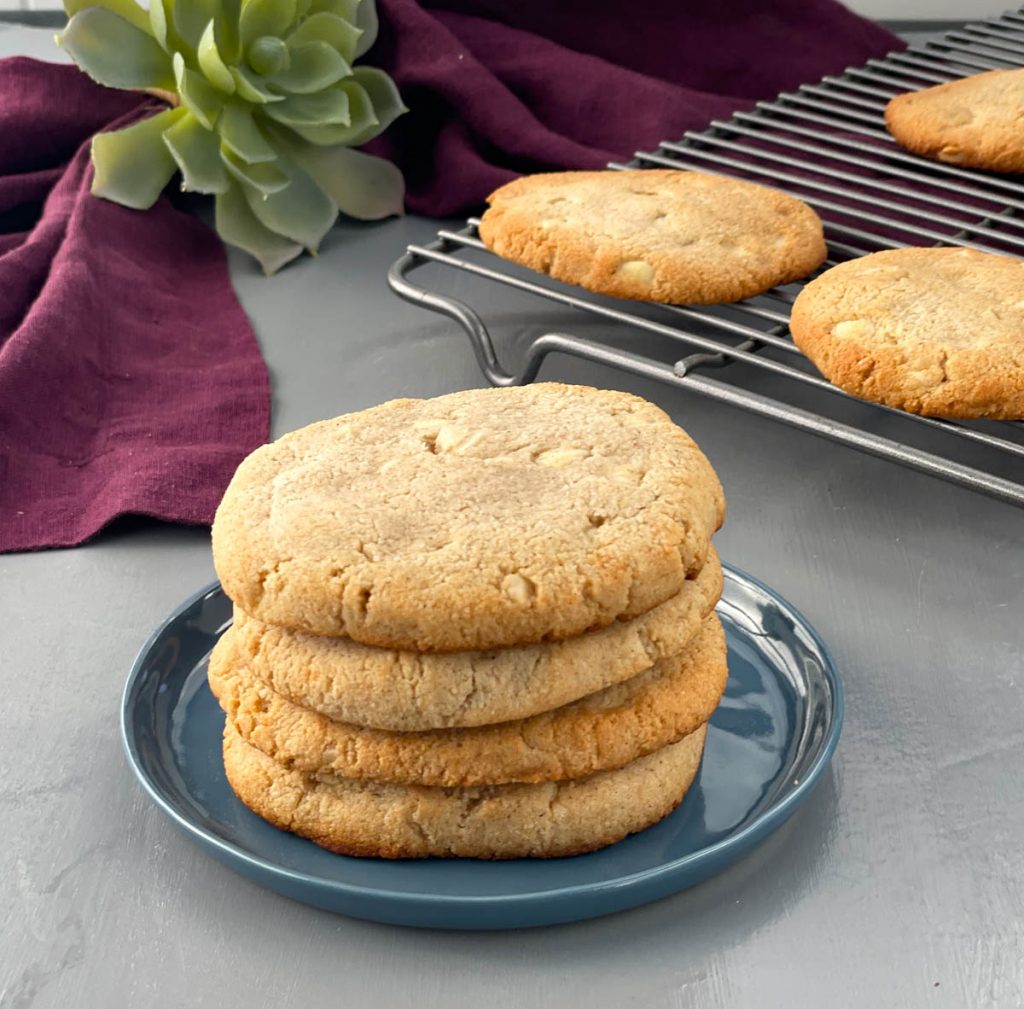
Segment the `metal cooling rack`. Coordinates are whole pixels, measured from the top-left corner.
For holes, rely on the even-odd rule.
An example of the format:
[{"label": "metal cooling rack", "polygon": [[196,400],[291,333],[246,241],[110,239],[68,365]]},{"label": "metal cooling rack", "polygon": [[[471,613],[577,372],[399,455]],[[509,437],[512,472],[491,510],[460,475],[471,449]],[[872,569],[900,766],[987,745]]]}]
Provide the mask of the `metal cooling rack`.
[{"label": "metal cooling rack", "polygon": [[[660,306],[604,298],[520,269],[490,254],[476,235],[476,218],[460,230],[442,230],[430,245],[412,245],[388,272],[391,289],[408,301],[457,320],[466,331],[488,381],[500,386],[532,382],[549,353],[569,354],[668,383],[1024,506],[1024,422],[959,422],[925,418],[855,399],[824,380],[794,346],[788,332],[789,309],[800,285],[788,285],[748,301],[726,306]],[[738,176],[788,190],[815,208],[824,221],[830,256],[822,268],[874,251],[916,245],[958,246],[1022,256],[1024,251],[1024,180],[928,161],[900,149],[884,129],[883,110],[890,97],[982,71],[1024,65],[1024,9],[951,31],[942,37],[778,96],[696,132],[609,168],[670,167]],[[462,301],[412,283],[410,274],[430,264],[521,291],[602,320],[600,338],[551,332],[532,338],[511,371],[500,361],[490,332],[478,313]]]}]

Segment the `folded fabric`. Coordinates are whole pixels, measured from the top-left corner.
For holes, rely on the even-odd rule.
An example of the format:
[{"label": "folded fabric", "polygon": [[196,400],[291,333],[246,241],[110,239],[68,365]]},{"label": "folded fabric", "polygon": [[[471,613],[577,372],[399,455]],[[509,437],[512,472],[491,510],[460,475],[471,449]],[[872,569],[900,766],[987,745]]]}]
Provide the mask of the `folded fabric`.
[{"label": "folded fabric", "polygon": [[608,0],[379,0],[382,36],[366,59],[393,75],[410,109],[370,149],[397,162],[406,176],[408,209],[439,216],[477,209],[489,192],[522,172],[568,168],[597,168],[722,117],[761,99],[903,46],[897,37],[832,0],[647,0],[639,5]]},{"label": "folded fabric", "polygon": [[255,336],[233,292],[221,242],[207,225],[164,198],[143,214],[91,196],[88,140],[95,131],[127,124],[159,107],[154,100],[97,86],[75,68],[14,57],[0,64],[0,552],[79,544],[117,516],[131,512],[184,523],[208,523],[239,460],[268,438],[270,384]]}]

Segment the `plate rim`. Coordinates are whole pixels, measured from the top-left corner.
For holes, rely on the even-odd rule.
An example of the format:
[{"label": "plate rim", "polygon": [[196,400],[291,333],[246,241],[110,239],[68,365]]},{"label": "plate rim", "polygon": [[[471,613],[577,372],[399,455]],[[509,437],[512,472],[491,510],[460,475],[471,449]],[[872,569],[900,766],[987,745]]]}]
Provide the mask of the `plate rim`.
[{"label": "plate rim", "polygon": [[636,887],[672,877],[738,847],[766,836],[780,826],[809,794],[830,762],[840,738],[845,712],[845,695],[841,675],[831,651],[816,629],[791,602],[755,576],[738,567],[722,561],[725,573],[752,585],[775,600],[797,620],[825,658],[823,673],[831,688],[831,723],[826,740],[797,785],[775,804],[770,806],[743,828],[710,845],[661,864],[610,880],[575,884],[549,889],[490,895],[427,893],[349,883],[290,869],[252,853],[219,836],[180,813],[161,793],[143,768],[133,733],[129,729],[129,701],[132,689],[142,672],[145,658],[167,626],[204,597],[223,587],[217,578],[190,595],[162,620],[146,639],[134,658],[121,697],[120,725],[122,745],[133,774],[159,809],[195,840],[226,857],[286,882],[329,891],[334,895],[359,899],[381,899],[416,906],[516,906],[551,900],[564,900]]}]

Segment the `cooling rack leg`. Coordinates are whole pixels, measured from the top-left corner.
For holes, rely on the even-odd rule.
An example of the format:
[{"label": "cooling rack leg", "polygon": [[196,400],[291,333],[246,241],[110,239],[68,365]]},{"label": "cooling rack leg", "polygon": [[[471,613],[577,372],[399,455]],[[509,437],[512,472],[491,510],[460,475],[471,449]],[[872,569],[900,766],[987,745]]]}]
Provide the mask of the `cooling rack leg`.
[{"label": "cooling rack leg", "polygon": [[478,362],[486,378],[495,386],[509,386],[519,384],[524,380],[506,370],[499,361],[489,332],[479,315],[463,302],[451,297],[437,295],[409,281],[407,274],[424,263],[424,259],[408,251],[388,270],[388,283],[399,296],[410,303],[453,319],[460,324],[469,337]]}]

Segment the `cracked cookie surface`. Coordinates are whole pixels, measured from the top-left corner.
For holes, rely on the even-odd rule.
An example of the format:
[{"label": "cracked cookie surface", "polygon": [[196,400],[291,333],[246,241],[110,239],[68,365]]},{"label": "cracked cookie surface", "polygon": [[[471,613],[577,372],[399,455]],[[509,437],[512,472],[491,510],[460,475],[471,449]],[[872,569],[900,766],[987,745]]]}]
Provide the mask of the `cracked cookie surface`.
[{"label": "cracked cookie surface", "polygon": [[827,256],[821,221],[809,206],[784,192],[741,180],[692,171],[649,169],[645,170],[561,172],[521,177],[493,192],[479,227],[480,237],[495,254],[558,279],[605,295],[664,303],[725,303],[740,300],[803,277],[820,265]]},{"label": "cracked cookie surface", "polygon": [[622,766],[688,735],[709,719],[721,697],[728,677],[725,638],[719,619],[713,614],[683,653],[664,659],[638,676],[559,708],[521,720],[480,727],[419,732],[390,732],[334,721],[290,702],[253,676],[228,639],[212,656],[208,675],[211,689],[241,737],[284,766],[308,773],[324,772],[356,780],[451,787],[567,780]]},{"label": "cracked cookie surface", "polygon": [[885,111],[885,121],[890,133],[902,146],[915,153],[947,163],[1009,173],[1024,172],[1024,137],[1021,130],[1024,117],[1024,69],[989,71],[914,92],[898,95],[889,102]]},{"label": "cracked cookie surface", "polygon": [[598,849],[654,824],[675,809],[692,783],[700,763],[707,726],[674,743],[618,769],[572,781],[506,785],[459,789],[380,784],[289,770],[243,740],[228,719],[224,735],[224,763],[228,781],[240,801],[273,825],[300,835],[335,853],[389,858],[466,857],[489,859],[568,856]]},{"label": "cracked cookie surface", "polygon": [[689,644],[720,598],[724,576],[717,553],[711,547],[704,567],[674,596],[643,615],[562,641],[475,652],[421,653],[372,647],[351,640],[297,633],[255,620],[236,608],[234,626],[226,633],[231,647],[255,677],[292,702],[335,720],[374,728],[404,732],[485,725],[525,718],[566,704],[637,675],[660,660],[679,653]]},{"label": "cracked cookie surface", "polygon": [[965,249],[934,249],[914,248],[880,252],[840,264],[810,283],[799,295],[792,309],[791,330],[795,343],[831,382],[854,395],[922,415],[959,418],[1024,419],[1024,263],[1017,259]]},{"label": "cracked cookie surface", "polygon": [[661,409],[633,395],[578,386],[542,384],[516,388],[473,390],[429,400],[398,400],[301,429],[255,451],[240,465],[217,511],[212,534],[215,566],[225,590],[239,608],[268,624],[390,648],[420,651],[478,650],[566,638],[648,611],[676,594],[705,561],[711,536],[724,517],[724,496],[715,472],[695,444]]}]

